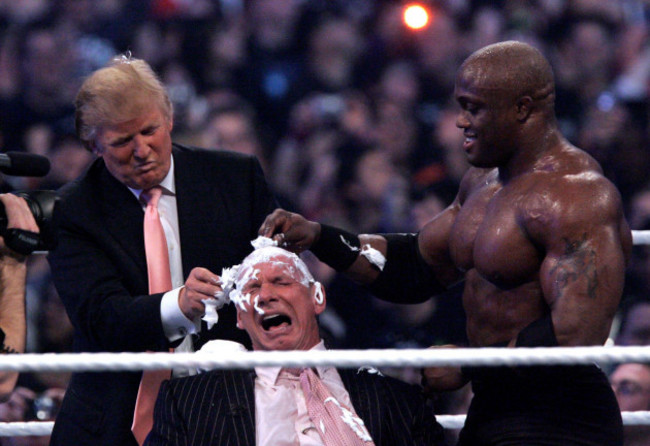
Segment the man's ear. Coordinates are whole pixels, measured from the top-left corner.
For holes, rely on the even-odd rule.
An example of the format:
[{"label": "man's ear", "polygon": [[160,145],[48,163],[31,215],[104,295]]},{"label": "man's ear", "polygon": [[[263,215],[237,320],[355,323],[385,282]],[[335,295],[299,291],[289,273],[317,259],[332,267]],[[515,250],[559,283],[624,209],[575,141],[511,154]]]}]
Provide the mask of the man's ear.
[{"label": "man's ear", "polygon": [[312,286],[312,298],[314,302],[315,313],[316,315],[321,314],[324,310],[326,306],[326,294],[324,288],[321,284],[322,283],[315,281]]},{"label": "man's ear", "polygon": [[531,113],[533,105],[533,101],[532,97],[528,96],[523,96],[518,99],[516,104],[517,110],[516,116],[518,121],[523,122],[527,120]]},{"label": "man's ear", "polygon": [[100,149],[94,140],[90,140],[92,141],[88,141],[86,145],[89,150],[95,155],[99,157],[99,156],[103,155],[102,154]]}]

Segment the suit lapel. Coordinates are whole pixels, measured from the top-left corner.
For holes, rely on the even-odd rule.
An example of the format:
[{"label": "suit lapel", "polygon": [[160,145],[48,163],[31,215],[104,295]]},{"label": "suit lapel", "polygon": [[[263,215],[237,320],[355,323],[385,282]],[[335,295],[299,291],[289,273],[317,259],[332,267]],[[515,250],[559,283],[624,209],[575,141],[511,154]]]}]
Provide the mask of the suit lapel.
[{"label": "suit lapel", "polygon": [[96,196],[100,197],[102,214],[107,230],[127,255],[133,258],[135,262],[142,270],[143,277],[147,277],[146,260],[144,252],[143,219],[144,214],[141,205],[128,188],[119,182],[104,168],[101,173],[99,184],[100,191]]},{"label": "suit lapel", "polygon": [[376,378],[364,370],[358,372],[354,369],[337,369],[346,389],[349,393],[350,399],[357,415],[362,419],[374,441],[376,445],[381,443],[381,425],[383,404],[379,404],[380,398]]},{"label": "suit lapel", "polygon": [[[189,275],[191,268],[197,264],[211,269],[210,265],[225,264],[220,249],[205,250],[204,247],[219,247],[223,245],[225,240],[219,229],[224,221],[228,219],[228,211],[223,205],[224,201],[219,196],[225,186],[217,187],[219,183],[213,180],[207,182],[204,178],[210,178],[208,173],[196,174],[207,167],[200,164],[201,159],[184,150],[174,150],[175,177],[179,230],[183,268],[185,278]],[[192,251],[187,247],[198,247]],[[213,271],[218,274],[222,271]]]},{"label": "suit lapel", "polygon": [[189,251],[188,247],[213,246],[206,242],[206,218],[203,214],[209,206],[201,206],[201,201],[207,198],[206,184],[198,180],[191,157],[186,156],[186,153],[179,150],[173,150],[175,170],[175,180],[180,242],[183,247],[181,251],[184,277],[188,276],[192,265],[197,264],[194,260],[195,253]]}]

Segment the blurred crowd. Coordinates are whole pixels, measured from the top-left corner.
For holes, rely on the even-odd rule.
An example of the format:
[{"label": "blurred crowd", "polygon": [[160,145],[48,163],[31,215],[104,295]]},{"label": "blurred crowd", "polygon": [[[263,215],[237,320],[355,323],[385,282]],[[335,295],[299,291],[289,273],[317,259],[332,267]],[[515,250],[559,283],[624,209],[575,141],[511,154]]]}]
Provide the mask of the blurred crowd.
[{"label": "blurred crowd", "polygon": [[[477,48],[502,40],[523,40],[539,48],[553,64],[557,83],[556,108],[561,129],[571,142],[593,155],[620,190],[632,229],[650,229],[650,6],[649,0],[444,0],[423,2],[430,11],[430,23],[416,31],[403,23],[404,2],[372,0],[0,0],[0,151],[22,151],[48,156],[52,171],[44,178],[2,177],[4,190],[55,189],[78,176],[93,158],[74,137],[73,97],[85,75],[105,64],[113,55],[130,53],[151,63],[167,85],[175,108],[174,138],[177,142],[209,148],[223,148],[257,155],[282,206],[315,220],[330,223],[354,232],[412,232],[451,202],[466,166],[461,133],[455,126],[456,105],[452,99],[455,72],[462,60]],[[419,305],[399,306],[381,302],[307,255],[310,265],[328,290],[328,311],[320,318],[334,346],[342,348],[400,348],[464,342],[464,317],[457,290]],[[50,279],[45,257],[33,256],[29,270],[28,299],[28,352],[64,352],[70,349],[71,326]],[[650,304],[650,247],[637,246],[629,272],[620,318],[639,301]],[[38,394],[66,387],[65,373],[22,375],[20,384]],[[650,345],[650,318],[643,319],[649,334],[639,342]],[[617,319],[612,339],[621,325]]]}]

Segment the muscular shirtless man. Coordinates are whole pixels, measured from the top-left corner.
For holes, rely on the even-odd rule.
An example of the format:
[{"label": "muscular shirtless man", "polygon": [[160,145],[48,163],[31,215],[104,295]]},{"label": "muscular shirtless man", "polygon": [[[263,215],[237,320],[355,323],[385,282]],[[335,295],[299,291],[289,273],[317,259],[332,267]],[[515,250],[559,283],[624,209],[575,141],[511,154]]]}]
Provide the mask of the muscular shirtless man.
[{"label": "muscular shirtless man", "polygon": [[[631,233],[624,218],[620,194],[591,156],[570,144],[558,130],[554,110],[554,80],[550,65],[540,52],[527,44],[509,41],[483,47],[465,60],[457,73],[454,96],[460,107],[456,125],[465,133],[464,148],[472,166],[465,175],[455,201],[415,234],[353,235],[278,209],[270,215],[260,229],[260,235],[273,236],[295,251],[310,249],[322,260],[366,285],[380,298],[401,303],[421,302],[464,277],[463,302],[467,317],[467,333],[471,346],[554,346],[603,345],[623,290],[625,266],[631,249]],[[472,381],[474,395],[459,445],[543,444],[548,445],[621,445],[622,425],[617,403],[605,375],[595,366],[574,366],[434,368],[424,370],[425,391],[452,390]],[[381,272],[372,256],[357,255],[366,244],[385,255],[386,265]]]}]

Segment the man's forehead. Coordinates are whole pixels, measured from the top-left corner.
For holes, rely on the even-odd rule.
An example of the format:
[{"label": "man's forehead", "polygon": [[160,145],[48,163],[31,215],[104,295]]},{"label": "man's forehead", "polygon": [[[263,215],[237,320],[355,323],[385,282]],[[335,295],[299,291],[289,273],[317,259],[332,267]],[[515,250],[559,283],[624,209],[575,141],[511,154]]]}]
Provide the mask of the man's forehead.
[{"label": "man's forehead", "polygon": [[286,274],[298,281],[304,282],[312,280],[312,277],[303,261],[295,254],[278,247],[266,247],[257,249],[244,259],[238,271],[237,277],[237,281],[240,286],[254,278],[258,280],[261,267],[266,271],[275,272],[282,274]]},{"label": "man's forehead", "polygon": [[255,269],[259,270],[263,269],[275,273],[281,273],[293,275],[297,271],[290,259],[284,258],[272,258],[262,261],[245,265],[244,264],[244,269]]},{"label": "man's forehead", "polygon": [[271,250],[267,248],[264,248],[253,251],[242,263],[242,267],[245,268],[258,267],[266,265],[272,266],[293,265],[294,263],[288,252],[286,254],[281,251],[279,253],[277,249]]},{"label": "man's forehead", "polygon": [[503,73],[503,68],[494,67],[490,64],[482,63],[477,61],[468,63],[462,66],[458,72],[456,79],[456,88],[462,88],[474,91],[481,92],[506,91],[510,89],[508,85],[509,80],[508,76]]}]

